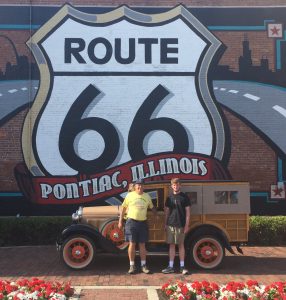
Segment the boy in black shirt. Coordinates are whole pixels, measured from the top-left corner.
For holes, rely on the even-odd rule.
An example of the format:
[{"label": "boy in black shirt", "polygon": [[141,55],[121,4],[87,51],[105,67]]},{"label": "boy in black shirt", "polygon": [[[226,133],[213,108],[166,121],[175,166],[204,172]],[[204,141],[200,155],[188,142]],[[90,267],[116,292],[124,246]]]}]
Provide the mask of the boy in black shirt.
[{"label": "boy in black shirt", "polygon": [[180,272],[184,275],[188,274],[188,270],[184,267],[185,253],[184,242],[185,234],[188,232],[190,220],[190,206],[191,206],[189,198],[180,189],[180,178],[173,178],[171,181],[172,194],[166,199],[165,206],[165,219],[166,241],[169,245],[169,266],[165,269],[162,270],[163,273],[168,274],[174,272],[174,262],[176,246],[177,244],[179,249],[180,267]]}]

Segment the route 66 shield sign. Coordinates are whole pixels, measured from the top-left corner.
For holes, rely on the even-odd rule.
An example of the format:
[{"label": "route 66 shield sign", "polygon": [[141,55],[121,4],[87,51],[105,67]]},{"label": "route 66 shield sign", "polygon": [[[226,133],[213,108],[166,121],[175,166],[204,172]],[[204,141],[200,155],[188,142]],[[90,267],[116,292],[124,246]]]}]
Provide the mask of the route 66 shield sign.
[{"label": "route 66 shield sign", "polygon": [[[38,198],[49,203],[53,203],[60,199],[62,203],[73,203],[72,199],[79,198],[84,202],[115,194],[123,190],[129,182],[139,178],[158,179],[167,179],[175,175],[183,178],[204,179],[212,179],[216,168],[224,158],[225,134],[222,117],[212,97],[208,84],[208,74],[210,66],[221,44],[186,8],[180,5],[166,12],[158,14],[143,14],[124,6],[103,14],[86,14],[66,4],[42,27],[33,36],[29,43],[39,67],[41,75],[40,88],[33,105],[25,121],[23,136],[23,150],[25,162],[33,177],[34,188],[38,193]],[[56,193],[52,188],[57,185]],[[67,187],[67,182],[74,185]]]}]

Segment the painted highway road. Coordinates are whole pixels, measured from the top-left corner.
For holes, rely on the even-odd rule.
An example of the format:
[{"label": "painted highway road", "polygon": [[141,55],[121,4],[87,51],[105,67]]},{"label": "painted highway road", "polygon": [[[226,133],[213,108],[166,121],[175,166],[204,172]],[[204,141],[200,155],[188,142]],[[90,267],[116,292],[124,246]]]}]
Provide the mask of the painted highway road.
[{"label": "painted highway road", "polygon": [[[248,121],[251,125],[255,127],[272,142],[284,154],[286,154],[286,137],[282,135],[286,127],[286,89],[280,87],[253,82],[235,81],[223,81],[213,81],[213,88],[217,101],[235,113]],[[2,125],[14,115],[26,107],[33,101],[38,88],[38,81],[18,80],[20,81],[4,81],[0,82],[0,126]]]},{"label": "painted highway road", "polygon": [[258,129],[284,154],[286,153],[286,136],[285,132],[286,126],[286,89],[281,87],[252,82],[236,81],[214,81],[213,85],[214,91],[217,101],[224,105],[237,114],[241,116]]},{"label": "painted highway road", "polygon": [[27,80],[19,80],[15,81],[0,81],[0,125],[2,125],[12,117],[16,114],[15,113],[20,111],[29,105],[29,104],[34,98],[38,88],[38,81],[36,80],[31,81]]}]

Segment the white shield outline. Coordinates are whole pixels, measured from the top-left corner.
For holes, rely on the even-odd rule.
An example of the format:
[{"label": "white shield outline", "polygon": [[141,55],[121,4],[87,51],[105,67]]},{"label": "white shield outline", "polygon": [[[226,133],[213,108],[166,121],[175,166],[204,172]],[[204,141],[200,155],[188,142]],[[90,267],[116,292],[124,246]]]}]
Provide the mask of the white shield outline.
[{"label": "white shield outline", "polygon": [[[46,79],[40,82],[40,87],[32,107],[26,117],[24,124],[22,138],[22,143],[24,159],[28,168],[33,175],[40,176],[47,173],[41,165],[37,156],[34,145],[34,138],[31,134],[31,130],[37,122],[37,116],[43,108],[50,92],[52,81],[51,67],[40,46],[41,41],[55,29],[61,23],[64,18],[71,17],[74,19],[91,23],[103,24],[113,22],[123,17],[136,22],[144,24],[152,24],[161,23],[179,17],[189,24],[209,42],[207,49],[200,63],[199,75],[195,77],[199,91],[199,97],[203,102],[204,106],[213,129],[213,145],[212,156],[221,161],[224,159],[225,144],[225,132],[223,119],[213,99],[212,94],[209,89],[208,78],[208,74],[210,67],[215,55],[222,44],[211,32],[194,17],[184,6],[180,5],[164,13],[156,14],[145,14],[137,12],[126,6],[122,6],[112,11],[102,14],[90,14],[84,13],[67,4],[66,4],[45,24],[37,31],[27,43],[32,51],[39,67],[41,77]],[[32,153],[30,146],[33,145]]]}]

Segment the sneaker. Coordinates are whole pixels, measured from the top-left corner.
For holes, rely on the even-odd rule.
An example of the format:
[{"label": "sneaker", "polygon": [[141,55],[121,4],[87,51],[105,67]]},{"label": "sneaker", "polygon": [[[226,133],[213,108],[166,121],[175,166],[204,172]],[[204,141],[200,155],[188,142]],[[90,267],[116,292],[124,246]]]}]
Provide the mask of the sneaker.
[{"label": "sneaker", "polygon": [[142,272],[146,274],[149,274],[150,272],[150,271],[146,265],[143,265],[141,268]]},{"label": "sneaker", "polygon": [[129,271],[128,269],[128,274],[131,274],[129,275],[134,274],[136,273],[136,269],[134,265],[131,265]]},{"label": "sneaker", "polygon": [[167,274],[174,273],[175,271],[173,267],[168,266],[168,267],[162,270],[162,273]]},{"label": "sneaker", "polygon": [[183,267],[180,268],[180,273],[183,275],[187,275],[189,273],[187,269]]}]

